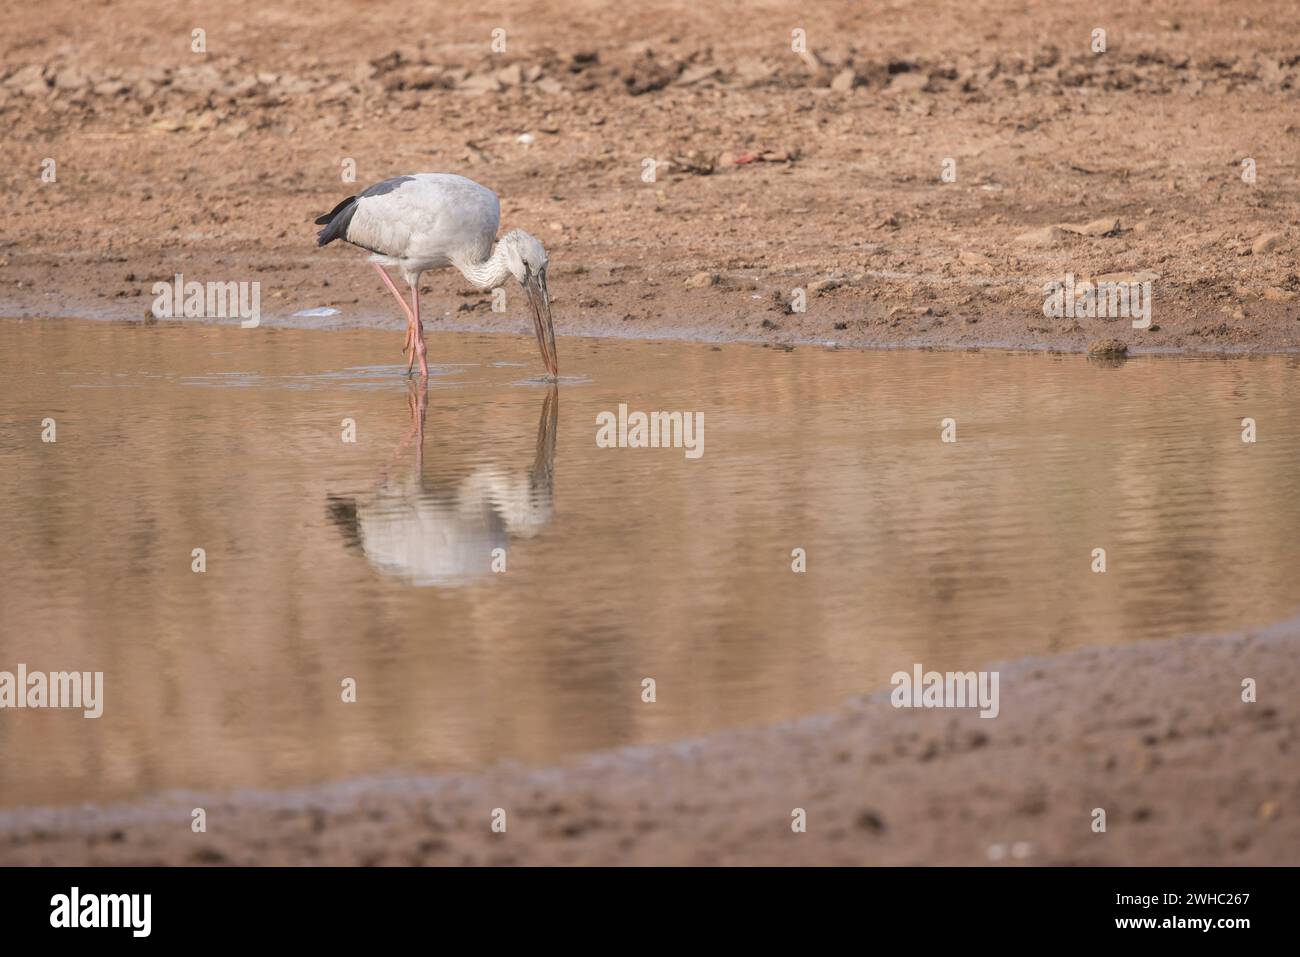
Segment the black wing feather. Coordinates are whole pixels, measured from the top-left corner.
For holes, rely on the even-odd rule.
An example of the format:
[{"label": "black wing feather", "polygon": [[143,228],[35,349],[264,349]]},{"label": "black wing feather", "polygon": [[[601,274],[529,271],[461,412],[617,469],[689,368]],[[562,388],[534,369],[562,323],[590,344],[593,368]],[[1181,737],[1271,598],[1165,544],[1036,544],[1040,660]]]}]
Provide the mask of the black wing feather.
[{"label": "black wing feather", "polygon": [[318,246],[323,246],[337,239],[346,239],[346,232],[351,219],[355,212],[357,196],[352,196],[342,201],[330,212],[319,217],[314,221],[316,225],[321,225],[326,227],[318,233],[317,242]]}]

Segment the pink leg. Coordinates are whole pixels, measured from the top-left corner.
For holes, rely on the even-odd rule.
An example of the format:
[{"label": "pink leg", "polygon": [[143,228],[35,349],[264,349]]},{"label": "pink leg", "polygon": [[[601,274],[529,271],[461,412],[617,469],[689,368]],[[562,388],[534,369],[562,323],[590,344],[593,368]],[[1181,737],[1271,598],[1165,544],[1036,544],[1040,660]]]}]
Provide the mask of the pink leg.
[{"label": "pink leg", "polygon": [[401,307],[408,320],[408,326],[402,352],[405,353],[412,343],[412,328],[414,317],[410,308],[388,274],[379,263],[371,263]]},{"label": "pink leg", "polygon": [[413,328],[415,337],[414,344],[414,354],[418,356],[420,367],[421,377],[427,380],[428,374],[427,360],[426,358],[427,348],[425,343],[420,315],[419,302],[418,277],[411,287],[411,303],[413,315]]}]

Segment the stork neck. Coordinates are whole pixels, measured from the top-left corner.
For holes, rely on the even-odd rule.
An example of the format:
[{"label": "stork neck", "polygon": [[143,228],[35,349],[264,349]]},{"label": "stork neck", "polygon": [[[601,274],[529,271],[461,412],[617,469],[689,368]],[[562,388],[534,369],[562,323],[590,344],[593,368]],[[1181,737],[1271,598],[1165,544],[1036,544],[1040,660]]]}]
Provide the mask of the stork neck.
[{"label": "stork neck", "polygon": [[478,289],[491,289],[502,285],[511,275],[507,264],[503,245],[498,241],[490,257],[480,262],[464,261],[455,262],[456,268]]}]

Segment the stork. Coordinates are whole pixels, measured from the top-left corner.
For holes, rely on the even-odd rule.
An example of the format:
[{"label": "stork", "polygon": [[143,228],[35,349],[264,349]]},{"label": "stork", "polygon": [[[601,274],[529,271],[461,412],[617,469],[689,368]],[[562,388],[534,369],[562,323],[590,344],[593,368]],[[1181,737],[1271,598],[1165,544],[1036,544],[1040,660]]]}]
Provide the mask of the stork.
[{"label": "stork", "polygon": [[[513,275],[527,293],[542,358],[551,379],[557,377],[558,366],[547,283],[548,255],[539,240],[522,230],[511,230],[493,245],[499,225],[500,207],[495,192],[463,176],[442,173],[422,173],[388,178],[339,203],[334,209],[314,221],[324,227],[317,235],[318,247],[339,239],[371,252],[370,261],[407,316],[407,330],[402,354],[409,352],[407,374],[418,357],[421,378],[428,378],[427,352],[420,315],[418,283],[422,272],[453,265],[478,289],[495,289]],[[397,267],[410,289],[409,306],[384,267]]]}]

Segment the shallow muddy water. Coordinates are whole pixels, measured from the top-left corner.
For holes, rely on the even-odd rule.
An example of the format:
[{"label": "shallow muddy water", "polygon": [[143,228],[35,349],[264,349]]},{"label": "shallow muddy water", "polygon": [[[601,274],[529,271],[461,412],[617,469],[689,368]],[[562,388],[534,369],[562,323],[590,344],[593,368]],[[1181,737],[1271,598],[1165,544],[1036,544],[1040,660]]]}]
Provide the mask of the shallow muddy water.
[{"label": "shallow muddy water", "polygon": [[[563,339],[559,389],[539,383],[535,344],[517,336],[429,335],[432,376],[425,391],[401,376],[399,332],[0,320],[0,671],[103,671],[103,717],[93,721],[74,711],[0,710],[0,806],[101,801],[173,788],[278,787],[371,772],[466,769],[509,758],[532,764],[595,748],[670,740],[832,708],[845,696],[880,689],[898,669],[977,669],[991,662],[1071,648],[1259,626],[1295,612],[1300,551],[1300,358],[1136,358],[1118,365],[1040,354],[839,351]],[[703,413],[703,455],[691,459],[682,448],[599,448],[597,415],[633,410]],[[941,442],[942,419],[955,419],[957,442]],[[656,679],[656,703],[641,701],[643,678]],[[1107,572],[1093,573],[1093,549],[1106,548]],[[1245,417],[1256,420],[1257,442],[1241,441]],[[806,550],[806,573],[792,572],[793,549]],[[344,679],[356,680],[356,703],[341,701]]]}]

